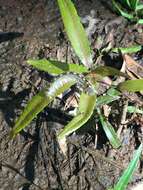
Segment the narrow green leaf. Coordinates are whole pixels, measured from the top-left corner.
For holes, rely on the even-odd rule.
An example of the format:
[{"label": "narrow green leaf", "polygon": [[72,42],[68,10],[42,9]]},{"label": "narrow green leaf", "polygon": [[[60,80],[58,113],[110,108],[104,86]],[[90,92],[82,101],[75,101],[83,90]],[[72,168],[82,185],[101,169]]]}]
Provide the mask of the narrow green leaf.
[{"label": "narrow green leaf", "polygon": [[119,0],[123,6],[131,8],[130,0]]},{"label": "narrow green leaf", "polygon": [[79,114],[71,120],[71,122],[59,133],[58,138],[60,140],[64,139],[67,136],[78,129],[87,122],[90,118],[92,114],[95,107],[96,100],[96,96],[94,95],[90,95],[82,93],[80,97],[79,108]]},{"label": "narrow green leaf", "polygon": [[132,10],[136,10],[137,6],[139,2],[139,0],[130,0],[130,2]]},{"label": "narrow green leaf", "polygon": [[101,109],[97,108],[97,113],[98,111],[100,121],[107,137],[109,141],[113,147],[114,148],[119,148],[121,145],[121,143],[118,137],[117,136],[117,135],[113,127],[108,121],[105,117],[105,116],[102,115],[100,110]]},{"label": "narrow green leaf", "polygon": [[126,74],[119,71],[119,70],[109,66],[100,66],[98,67],[92,71],[87,74],[88,75],[90,75],[94,77],[94,74],[96,77],[97,74],[103,76],[101,77],[111,76],[115,76],[116,75],[126,77],[128,76]]},{"label": "narrow green leaf", "polygon": [[28,104],[21,115],[17,120],[14,127],[11,131],[10,133],[10,137],[13,138],[23,129],[31,122],[34,117],[36,117],[36,115],[44,109],[46,105],[48,105],[49,102],[50,104],[50,99],[46,96],[45,91],[41,91],[41,92],[37,94],[37,95],[33,97],[31,101],[30,100]]},{"label": "narrow green leaf", "polygon": [[40,70],[47,72],[51,74],[61,74],[69,72],[81,73],[88,72],[88,69],[84,66],[82,65],[72,64],[56,61],[44,59],[40,59],[42,60],[28,60],[27,63],[31,65]]},{"label": "narrow green leaf", "polygon": [[121,6],[117,3],[116,4],[115,0],[112,0],[113,5],[120,14],[124,17],[130,20],[134,19],[134,16],[133,15],[126,12],[122,10]]},{"label": "narrow green leaf", "polygon": [[127,5],[131,8],[131,1],[129,0],[125,0]]},{"label": "narrow green leaf", "polygon": [[136,92],[142,91],[143,89],[143,79],[137,79],[135,80],[128,80],[124,82],[119,84],[117,88],[118,89],[121,91]]},{"label": "narrow green leaf", "polygon": [[96,106],[100,106],[111,103],[112,102],[119,99],[121,97],[119,96],[114,96],[107,95],[103,96],[99,96],[97,99],[97,101]]},{"label": "narrow green leaf", "polygon": [[134,113],[143,114],[143,109],[138,109],[137,107],[133,106],[128,106],[127,111],[129,113]]},{"label": "narrow green leaf", "polygon": [[58,0],[58,4],[60,9],[61,14],[65,29],[69,39],[77,55],[80,59],[83,64],[89,68],[92,66],[92,59],[91,52],[88,39],[87,38],[85,31],[80,21],[80,19],[74,6],[74,5],[71,0]]},{"label": "narrow green leaf", "polygon": [[118,53],[120,51],[123,53],[121,54],[134,53],[138,52],[142,50],[143,46],[139,45],[135,46],[133,46],[125,48],[120,47],[118,48],[114,48],[113,47],[112,52]]},{"label": "narrow green leaf", "polygon": [[142,144],[140,144],[140,145],[134,154],[133,158],[129,164],[127,168],[123,173],[123,174],[120,178],[117,184],[115,185],[114,190],[125,190],[127,186],[127,185],[130,181],[134,171],[135,171],[136,168],[139,161],[140,156],[142,151]]},{"label": "narrow green leaf", "polygon": [[40,92],[35,96],[31,99],[25,108],[23,112],[16,122],[14,127],[13,128],[10,133],[10,137],[12,138],[14,137],[31,122],[36,116],[39,113],[57,96],[63,92],[68,89],[74,84],[78,81],[78,80],[75,75],[68,74],[70,75],[65,75],[61,77],[60,77],[54,82],[53,83],[49,89],[44,90]]}]

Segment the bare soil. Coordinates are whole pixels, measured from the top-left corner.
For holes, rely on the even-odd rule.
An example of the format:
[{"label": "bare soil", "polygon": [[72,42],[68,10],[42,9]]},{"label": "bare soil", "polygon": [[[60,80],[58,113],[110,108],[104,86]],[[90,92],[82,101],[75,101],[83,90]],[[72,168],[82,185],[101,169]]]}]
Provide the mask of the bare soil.
[{"label": "bare soil", "polygon": [[[80,62],[71,49],[64,32],[57,4],[55,0],[24,0],[0,0],[0,32],[17,32],[21,34],[18,36],[14,36],[6,41],[1,40],[0,47],[0,190],[89,190],[104,190],[116,183],[122,172],[127,166],[132,157],[134,151],[138,146],[142,140],[143,130],[143,120],[141,116],[137,115],[132,122],[126,125],[121,132],[122,147],[115,151],[108,142],[100,124],[91,120],[88,125],[69,137],[68,140],[68,150],[65,157],[60,149],[56,139],[56,133],[68,123],[71,119],[69,112],[65,110],[61,100],[57,99],[33,120],[31,124],[13,140],[9,141],[9,132],[13,126],[16,119],[26,105],[28,100],[41,89],[49,84],[54,77],[28,66],[26,60],[30,58],[51,58],[55,60],[74,62]],[[81,0],[74,1],[80,16],[83,20],[87,15],[91,16],[91,9],[95,13],[91,20],[96,22],[92,26],[88,22],[86,28],[89,29],[88,35],[96,58],[96,49],[98,45],[96,42],[97,37],[101,37],[103,41],[102,46],[107,43],[110,35],[113,41],[115,47],[126,47],[137,44],[143,45],[143,26],[132,24],[117,15],[111,10],[111,6],[104,1],[93,0]],[[127,100],[124,97],[122,100],[114,102],[111,106],[113,111],[110,120],[117,130],[120,125],[123,112]],[[101,60],[98,64],[106,64],[118,67],[121,67],[121,57],[116,55],[117,59],[112,59],[112,55],[107,55],[105,59]],[[143,161],[141,160],[138,169],[134,175],[133,179],[128,188],[129,189],[135,184],[143,180]],[[143,52],[131,56],[141,64],[143,63]],[[135,105],[139,102],[128,99],[129,104]],[[132,115],[128,114],[126,119],[130,119]]]}]

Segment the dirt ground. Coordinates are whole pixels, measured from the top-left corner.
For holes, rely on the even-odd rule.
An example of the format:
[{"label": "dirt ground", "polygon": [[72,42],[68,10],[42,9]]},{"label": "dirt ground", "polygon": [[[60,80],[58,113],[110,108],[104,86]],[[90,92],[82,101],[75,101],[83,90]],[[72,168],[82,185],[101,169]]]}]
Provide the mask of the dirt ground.
[{"label": "dirt ground", "polygon": [[[0,37],[0,190],[99,190],[104,190],[116,183],[124,168],[126,168],[132,157],[134,151],[142,140],[143,130],[143,121],[140,115],[136,116],[134,120],[123,128],[120,135],[122,142],[122,146],[115,151],[108,142],[100,124],[91,121],[90,124],[68,138],[68,150],[65,156],[60,149],[56,139],[56,133],[72,119],[67,110],[65,110],[61,100],[57,99],[33,120],[31,124],[13,140],[9,141],[8,135],[11,128],[13,127],[15,119],[19,116],[21,112],[26,105],[28,100],[41,89],[50,83],[53,77],[46,73],[37,70],[27,65],[26,60],[30,58],[51,58],[55,60],[74,62],[80,62],[71,49],[64,32],[63,27],[57,5],[56,0],[0,0],[0,32],[17,32],[19,35],[13,35],[10,40],[4,41]],[[124,19],[118,16],[110,9],[110,5],[105,1],[93,0],[78,0],[74,1],[80,16],[83,20],[87,15],[91,17],[91,22],[87,23],[86,27],[91,44],[94,51],[94,56],[96,60],[96,49],[100,48],[101,44],[98,45],[96,39],[100,36],[103,41],[102,46],[107,43],[110,37],[112,38],[114,47],[125,47],[137,44],[143,45],[143,26],[131,24]],[[118,129],[127,100],[124,98],[121,100],[115,101],[111,106],[114,111],[110,119],[112,124]],[[143,181],[143,160],[140,164],[128,188],[129,189],[138,182]],[[118,64],[119,59],[111,59],[112,55],[105,59],[101,60],[101,64],[107,64],[117,67],[122,67]],[[143,65],[143,52],[131,55],[137,62]],[[138,101],[128,100],[131,105],[138,105]],[[131,114],[127,114],[127,119],[131,119]],[[112,56],[116,58],[117,54]]]}]

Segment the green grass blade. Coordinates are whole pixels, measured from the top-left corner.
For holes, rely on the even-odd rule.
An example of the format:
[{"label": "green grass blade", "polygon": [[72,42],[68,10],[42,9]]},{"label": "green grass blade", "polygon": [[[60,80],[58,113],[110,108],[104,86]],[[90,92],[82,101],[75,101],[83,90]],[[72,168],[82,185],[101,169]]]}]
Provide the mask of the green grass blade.
[{"label": "green grass blade", "polygon": [[74,5],[71,0],[58,0],[58,3],[62,18],[66,32],[71,43],[73,48],[83,64],[88,67],[88,68],[92,66],[92,60],[91,51],[88,39],[86,35],[86,33],[80,21],[80,19],[74,6]]},{"label": "green grass blade", "polygon": [[121,97],[119,96],[114,96],[107,95],[103,96],[99,96],[97,99],[97,101],[96,106],[100,106],[111,103],[112,102],[119,99]]},{"label": "green grass blade", "polygon": [[135,80],[128,80],[124,82],[119,84],[117,88],[121,91],[136,92],[143,91],[143,79],[137,79]]},{"label": "green grass blade", "polygon": [[120,2],[123,6],[131,8],[130,0],[119,0]]},{"label": "green grass blade", "polygon": [[100,121],[107,137],[110,143],[113,147],[114,148],[119,148],[121,145],[121,143],[118,137],[117,136],[117,135],[113,127],[108,121],[105,117],[105,116],[102,115],[100,110],[101,109],[97,108],[97,113],[98,111]]},{"label": "green grass blade", "polygon": [[67,136],[81,127],[89,120],[92,114],[95,107],[96,101],[96,96],[94,95],[83,94],[85,93],[81,94],[80,98],[79,107],[79,114],[71,120],[71,122],[59,133],[58,138],[60,140],[64,139]]},{"label": "green grass blade", "polygon": [[115,0],[112,0],[113,5],[118,12],[124,17],[130,20],[131,20],[135,17],[133,15],[126,12],[122,10],[121,6],[117,3],[116,2]]},{"label": "green grass blade", "polygon": [[117,48],[113,48],[112,51],[113,52],[117,53],[121,51],[123,55],[124,54],[131,53],[135,53],[141,51],[143,47],[143,46],[139,45],[135,46],[134,46],[123,48],[121,47]]},{"label": "green grass blade", "polygon": [[130,3],[132,10],[136,10],[138,3],[139,5],[139,0],[130,0]]},{"label": "green grass blade", "polygon": [[15,136],[31,122],[36,116],[39,113],[52,101],[55,97],[71,87],[71,86],[77,82],[77,80],[75,76],[70,74],[58,78],[51,86],[48,90],[44,90],[40,92],[30,100],[26,107],[21,115],[17,120],[14,127],[13,128],[10,133],[10,137],[12,138]]},{"label": "green grass blade", "polygon": [[127,168],[123,173],[123,174],[120,178],[118,182],[113,189],[116,190],[125,190],[127,186],[127,185],[130,181],[134,171],[135,171],[136,168],[139,161],[140,156],[142,151],[142,143],[138,148],[134,154],[133,158],[129,164]]},{"label": "green grass blade", "polygon": [[30,65],[31,65],[40,70],[43,71],[47,72],[51,74],[63,74],[67,72],[71,72],[80,73],[78,74],[88,72],[88,70],[85,66],[81,65],[74,64],[70,64],[62,62],[50,60],[44,59],[40,59],[42,60],[29,60],[26,62]]},{"label": "green grass blade", "polygon": [[131,1],[129,0],[124,0],[129,7],[131,8]]}]

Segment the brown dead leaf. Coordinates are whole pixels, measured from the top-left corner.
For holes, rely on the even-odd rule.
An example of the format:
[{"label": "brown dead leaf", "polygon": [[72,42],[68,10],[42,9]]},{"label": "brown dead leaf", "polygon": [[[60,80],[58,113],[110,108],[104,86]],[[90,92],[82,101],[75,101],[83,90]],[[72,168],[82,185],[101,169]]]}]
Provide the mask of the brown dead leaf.
[{"label": "brown dead leaf", "polygon": [[[133,79],[142,79],[143,77],[143,66],[142,66],[136,62],[133,58],[126,54],[124,56],[123,54],[123,59],[125,63],[126,71],[130,78]],[[134,99],[136,99],[136,103],[138,101],[140,102],[139,98],[136,94],[137,98],[133,98]],[[133,95],[129,95],[130,98],[132,99],[132,96],[134,96],[134,93]],[[143,95],[143,94],[142,90],[140,93]]]},{"label": "brown dead leaf", "polygon": [[66,137],[62,138],[64,139],[58,139],[58,142],[61,150],[66,157],[67,150],[67,146]]},{"label": "brown dead leaf", "polygon": [[124,60],[126,64],[126,70],[127,74],[132,78],[130,79],[139,79],[143,78],[143,67],[139,64],[131,57],[129,55],[125,54],[123,57]]},{"label": "brown dead leaf", "polygon": [[65,103],[64,110],[66,110],[72,107],[73,108],[77,108],[78,106],[78,94],[74,92],[75,93],[69,94],[69,95],[66,100]]}]

